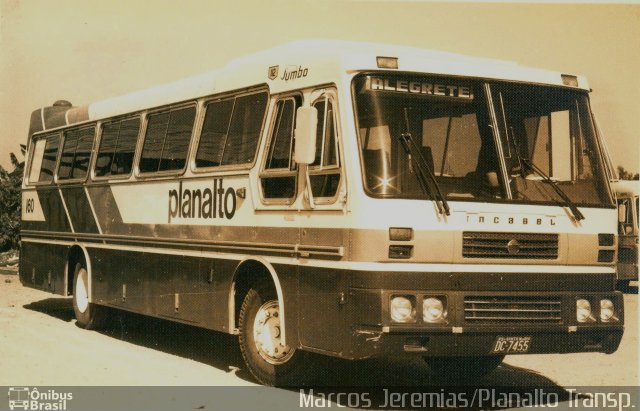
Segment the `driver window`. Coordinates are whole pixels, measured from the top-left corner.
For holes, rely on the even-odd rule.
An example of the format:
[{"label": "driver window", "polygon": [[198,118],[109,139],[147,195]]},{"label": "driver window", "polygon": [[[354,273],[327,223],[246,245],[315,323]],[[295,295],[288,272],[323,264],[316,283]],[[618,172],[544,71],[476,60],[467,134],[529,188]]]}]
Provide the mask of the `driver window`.
[{"label": "driver window", "polygon": [[293,150],[296,110],[301,104],[301,98],[297,96],[289,96],[279,100],[276,104],[272,123],[271,136],[269,141],[268,152],[261,176],[261,186],[264,199],[279,202],[292,203],[295,197],[296,191],[296,165],[293,159]]},{"label": "driver window", "polygon": [[336,196],[340,184],[341,174],[340,170],[335,111],[333,101],[330,97],[323,97],[315,102],[314,106],[317,110],[318,114],[315,161],[309,167],[310,182],[313,196],[317,199],[325,198],[327,201]]}]

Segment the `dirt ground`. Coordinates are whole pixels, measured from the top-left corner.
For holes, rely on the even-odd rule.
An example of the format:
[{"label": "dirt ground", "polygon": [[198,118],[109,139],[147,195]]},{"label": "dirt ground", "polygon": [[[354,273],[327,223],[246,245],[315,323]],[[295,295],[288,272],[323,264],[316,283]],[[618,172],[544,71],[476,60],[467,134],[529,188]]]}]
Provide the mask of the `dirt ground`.
[{"label": "dirt ground", "polygon": [[[114,325],[103,331],[85,331],[76,326],[70,299],[23,287],[13,269],[0,268],[0,386],[33,385],[166,386],[183,385],[238,386],[255,384],[243,364],[236,337],[155,319],[143,319],[136,316],[115,314]],[[592,353],[561,355],[537,355],[509,356],[502,365],[482,382],[498,386],[542,386],[553,387],[590,386],[640,386],[638,374],[638,294],[635,286],[635,294],[625,294],[626,330],[619,350],[611,355]],[[349,362],[331,359],[326,377],[332,384],[381,386],[400,385],[410,386],[428,384],[435,377],[419,358]]]}]

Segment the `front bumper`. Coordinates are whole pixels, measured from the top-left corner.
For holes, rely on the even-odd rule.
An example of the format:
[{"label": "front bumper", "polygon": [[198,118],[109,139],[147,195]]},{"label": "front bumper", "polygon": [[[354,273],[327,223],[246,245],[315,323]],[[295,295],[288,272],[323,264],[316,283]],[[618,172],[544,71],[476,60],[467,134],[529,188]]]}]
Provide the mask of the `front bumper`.
[{"label": "front bumper", "polygon": [[[423,291],[397,290],[392,291],[358,289],[351,292],[352,301],[359,305],[353,313],[368,313],[356,317],[352,323],[351,358],[363,358],[382,355],[395,355],[400,353],[419,354],[433,356],[479,356],[496,354],[494,350],[497,337],[530,337],[527,352],[507,352],[513,354],[595,352],[612,353],[618,348],[624,331],[624,304],[622,294],[618,292],[541,292],[537,293],[517,292],[483,292],[439,291],[432,293]],[[560,315],[555,319],[538,318],[530,321],[518,318],[478,321],[469,315],[469,295],[483,297],[487,300],[530,301],[534,298],[546,298],[558,302]],[[447,301],[447,317],[445,322],[440,324],[425,323],[419,318],[421,311],[418,306],[416,322],[409,324],[392,323],[389,316],[388,303],[390,296],[399,294],[414,295],[417,302],[431,294],[445,297]],[[589,299],[594,310],[594,320],[589,323],[579,323],[576,319],[576,301],[579,297]],[[616,320],[605,322],[600,321],[598,308],[600,299],[611,299],[616,307]],[[371,310],[379,303],[381,308]],[[377,316],[379,323],[372,323]]]}]

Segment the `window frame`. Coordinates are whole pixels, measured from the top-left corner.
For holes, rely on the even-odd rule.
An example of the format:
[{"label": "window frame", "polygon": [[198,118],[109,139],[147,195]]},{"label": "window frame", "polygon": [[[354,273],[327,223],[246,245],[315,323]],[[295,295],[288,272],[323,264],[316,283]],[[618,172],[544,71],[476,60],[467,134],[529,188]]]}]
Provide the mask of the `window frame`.
[{"label": "window frame", "polygon": [[[57,130],[52,132],[51,130],[44,130],[36,134],[34,133],[31,138],[31,142],[29,148],[29,163],[26,175],[26,186],[45,186],[49,185],[52,186],[57,184],[55,177],[60,159],[60,155],[62,147],[61,140],[62,142],[62,130]],[[34,182],[30,181],[31,172],[31,168],[33,165],[33,157],[35,154],[35,147],[36,141],[44,139],[57,134],[58,142],[58,146],[56,154],[56,160],[54,164],[52,177],[50,181],[40,181]],[[42,163],[40,163],[40,169],[38,172],[38,180],[42,166]],[[45,149],[46,147],[46,141],[45,143]],[[44,151],[43,153],[43,159],[44,157]]]},{"label": "window frame", "polygon": [[[172,176],[179,176],[183,175],[189,166],[192,148],[194,141],[194,134],[198,127],[200,115],[200,106],[197,100],[190,100],[190,101],[154,108],[145,111],[141,117],[142,121],[134,155],[134,164],[132,168],[132,172],[136,179],[145,180],[150,178]],[[186,151],[185,163],[181,169],[158,171],[150,171],[142,172],[140,169],[140,163],[143,153],[149,121],[149,116],[160,113],[188,108],[192,106],[195,110],[193,125],[189,139],[189,144]],[[166,132],[164,138],[166,139]]]},{"label": "window frame", "polygon": [[[290,147],[293,147],[293,143],[295,136],[295,119],[297,108],[304,106],[304,93],[300,90],[286,93],[275,96],[272,104],[273,108],[270,117],[270,123],[262,157],[261,166],[257,178],[261,202],[266,205],[291,205],[295,203],[298,196],[298,167],[293,158],[294,150],[291,150],[290,166],[289,169],[282,168],[274,169],[266,169],[271,143],[273,141],[278,113],[277,106],[280,101],[292,100],[297,104],[296,99],[300,100],[300,105],[295,106],[293,117],[294,126],[292,132]],[[265,197],[262,182],[262,178],[273,178],[276,177],[294,177],[294,191],[292,197],[272,198]]]},{"label": "window frame", "polygon": [[[91,180],[94,181],[122,180],[127,180],[131,178],[134,173],[139,150],[140,136],[143,131],[146,131],[144,114],[139,112],[138,113],[130,114],[108,118],[101,120],[97,126],[96,147],[96,151],[91,168]],[[116,122],[121,122],[133,119],[138,117],[139,121],[139,127],[134,148],[131,169],[127,174],[110,175],[102,176],[97,176],[95,172],[102,142],[104,127],[105,124],[112,124]]]},{"label": "window frame", "polygon": [[[191,153],[188,167],[190,172],[196,175],[214,172],[249,170],[253,168],[257,162],[259,156],[261,144],[265,131],[266,122],[269,115],[269,110],[271,98],[270,90],[265,85],[260,87],[227,92],[208,97],[200,100],[200,114],[197,119],[197,124],[194,128],[196,134],[192,141],[193,146],[190,151]],[[232,98],[235,99],[261,93],[266,93],[266,103],[254,154],[252,162],[248,163],[201,167],[196,167],[196,160],[202,137],[202,133],[207,112],[207,105]],[[233,118],[233,112],[235,109],[235,103],[229,122],[229,126]]]},{"label": "window frame", "polygon": [[[97,122],[93,122],[65,128],[61,132],[61,138],[56,167],[55,172],[55,183],[62,185],[77,183],[83,183],[87,181],[91,172],[94,162],[97,126]],[[64,146],[66,142],[66,133],[71,132],[79,132],[89,128],[93,128],[93,135],[92,142],[87,169],[87,171],[83,178],[60,178],[59,174],[62,154],[64,150]],[[75,160],[75,151],[77,148],[77,141],[73,159],[71,166],[72,167],[71,172],[73,172],[73,167]]]},{"label": "window frame", "polygon": [[[322,164],[313,166],[309,164],[308,169],[309,177],[320,175],[336,174],[335,171],[338,170],[339,179],[339,183],[335,194],[330,197],[316,197],[314,194],[314,202],[321,205],[328,204],[335,204],[339,197],[344,183],[345,176],[342,158],[342,153],[340,141],[340,123],[337,92],[335,87],[325,87],[312,90],[312,94],[320,92],[321,94],[310,102],[310,106],[315,106],[318,101],[325,100],[331,102],[333,109],[333,124],[335,136],[336,165],[323,167]],[[326,119],[327,114],[325,110],[324,117]],[[319,162],[322,163],[322,156]]]}]

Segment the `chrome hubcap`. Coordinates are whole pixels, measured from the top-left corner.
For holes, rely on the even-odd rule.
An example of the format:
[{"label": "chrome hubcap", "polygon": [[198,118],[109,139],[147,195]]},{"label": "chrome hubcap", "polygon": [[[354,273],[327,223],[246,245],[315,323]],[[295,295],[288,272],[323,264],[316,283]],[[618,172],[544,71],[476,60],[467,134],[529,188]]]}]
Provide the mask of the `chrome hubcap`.
[{"label": "chrome hubcap", "polygon": [[76,284],[75,297],[74,295],[78,309],[81,313],[85,312],[88,306],[89,302],[87,288],[87,272],[85,268],[81,268],[78,273]]},{"label": "chrome hubcap", "polygon": [[294,352],[294,349],[282,344],[278,300],[272,300],[263,304],[258,311],[255,318],[253,326],[253,335],[256,347],[258,352],[263,359],[269,363],[275,365],[284,363],[290,359]]}]

